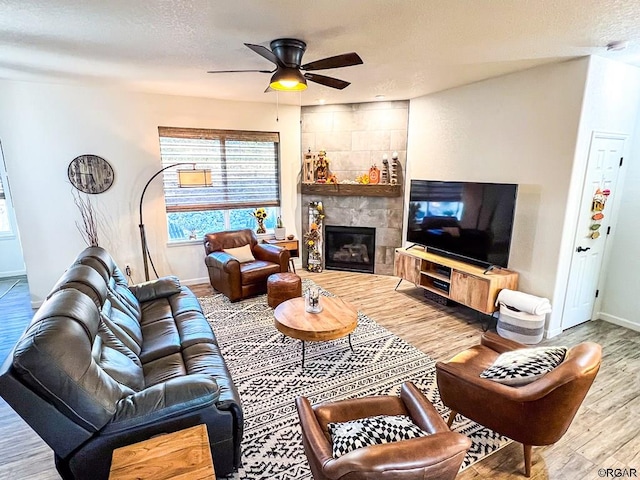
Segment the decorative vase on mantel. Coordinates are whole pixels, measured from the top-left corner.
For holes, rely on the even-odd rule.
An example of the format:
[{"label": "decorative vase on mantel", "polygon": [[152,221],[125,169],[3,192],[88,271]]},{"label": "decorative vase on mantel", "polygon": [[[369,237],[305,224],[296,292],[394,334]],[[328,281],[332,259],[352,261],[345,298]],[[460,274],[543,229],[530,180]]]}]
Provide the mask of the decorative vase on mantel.
[{"label": "decorative vase on mantel", "polygon": [[262,219],[257,218],[256,220],[258,224],[258,228],[256,229],[256,233],[259,234],[264,234],[266,233],[266,229],[264,225],[264,220]]}]

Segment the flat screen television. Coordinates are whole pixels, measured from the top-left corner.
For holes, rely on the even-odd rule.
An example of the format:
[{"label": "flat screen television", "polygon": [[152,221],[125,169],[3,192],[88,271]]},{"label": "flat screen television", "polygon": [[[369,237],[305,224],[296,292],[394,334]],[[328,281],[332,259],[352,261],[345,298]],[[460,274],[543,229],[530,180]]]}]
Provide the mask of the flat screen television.
[{"label": "flat screen television", "polygon": [[485,267],[494,266],[507,267],[509,255],[518,185],[514,184],[411,180],[406,241],[424,246],[430,251],[462,260]]}]

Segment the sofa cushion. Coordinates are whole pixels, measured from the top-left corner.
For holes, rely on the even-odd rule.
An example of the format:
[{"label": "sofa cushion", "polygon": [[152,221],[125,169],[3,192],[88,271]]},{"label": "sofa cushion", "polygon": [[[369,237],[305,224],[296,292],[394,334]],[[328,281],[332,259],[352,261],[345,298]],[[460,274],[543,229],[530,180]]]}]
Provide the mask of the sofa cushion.
[{"label": "sofa cushion", "polygon": [[107,284],[102,276],[91,267],[79,264],[75,264],[70,267],[63,275],[52,289],[49,297],[57,291],[69,288],[78,290],[90,297],[99,309],[107,299],[108,291]]},{"label": "sofa cushion", "polygon": [[13,366],[25,383],[44,396],[72,421],[91,431],[97,431],[109,422],[116,410],[116,404],[122,398],[133,393],[133,390],[115,380],[100,367],[92,355],[93,344],[99,328],[100,314],[95,304],[88,296],[77,290],[66,289],[55,293],[44,303],[19,341],[14,351]]},{"label": "sofa cushion", "polygon": [[234,257],[239,263],[243,263],[250,262],[256,260],[251,250],[251,246],[248,244],[240,247],[232,248],[227,248],[223,249],[224,252]]},{"label": "sofa cushion", "polygon": [[[114,333],[113,328],[117,328],[117,326],[111,322],[102,314],[98,334],[103,344],[108,346],[111,348],[116,350],[130,358],[137,366],[142,367],[142,364],[139,359],[139,348],[135,352],[130,348]],[[96,348],[95,341],[94,344],[94,358],[98,359]],[[133,348],[138,347],[134,343]]]},{"label": "sofa cushion", "polygon": [[130,290],[140,303],[146,302],[160,298],[164,298],[175,294],[181,292],[180,282],[178,278],[174,276],[167,276],[151,281],[129,287]]},{"label": "sofa cushion", "polygon": [[180,352],[181,348],[180,337],[178,330],[173,318],[166,318],[145,324],[142,328],[143,334],[143,343],[142,350],[140,354],[140,360],[145,364],[156,359]]},{"label": "sofa cushion", "polygon": [[105,322],[114,334],[135,354],[139,356],[142,346],[142,331],[140,326],[136,319],[132,317],[129,313],[113,307],[112,301],[107,301],[104,305],[102,311],[103,322]]},{"label": "sofa cushion", "polygon": [[500,383],[513,386],[525,385],[541,377],[555,368],[563,361],[567,351],[567,347],[536,347],[532,348],[519,349],[506,352],[499,355],[490,367],[484,370],[480,375],[481,378],[485,378]]},{"label": "sofa cushion", "polygon": [[430,434],[422,430],[406,415],[379,415],[371,417],[367,417],[344,422],[327,423],[327,427],[331,438],[333,458],[337,458],[359,448],[426,436]]},{"label": "sofa cushion", "polygon": [[144,388],[145,382],[142,367],[131,358],[121,351],[113,348],[103,342],[100,335],[94,343],[94,350],[98,349],[97,360],[98,365],[110,376],[116,381],[130,388],[135,391],[139,391]]},{"label": "sofa cushion", "polygon": [[171,379],[180,377],[186,375],[187,371],[181,353],[175,353],[170,355],[165,356],[144,364],[143,368],[144,372],[144,380],[146,388],[150,387],[157,384],[165,382]]},{"label": "sofa cushion", "polygon": [[256,261],[245,263],[240,266],[242,277],[242,285],[250,285],[261,282],[266,284],[266,280],[271,274],[280,273],[281,269],[279,264],[260,260],[256,260]]},{"label": "sofa cushion", "polygon": [[215,379],[220,389],[220,402],[237,402],[239,397],[232,378],[227,366],[218,346],[210,343],[198,343],[183,350],[182,355],[186,369],[188,375],[198,374],[203,374]]}]

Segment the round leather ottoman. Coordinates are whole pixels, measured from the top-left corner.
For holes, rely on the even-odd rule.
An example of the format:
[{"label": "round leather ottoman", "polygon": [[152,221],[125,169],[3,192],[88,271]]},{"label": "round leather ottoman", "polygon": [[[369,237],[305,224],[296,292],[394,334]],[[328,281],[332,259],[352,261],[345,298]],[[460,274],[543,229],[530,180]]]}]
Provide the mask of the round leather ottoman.
[{"label": "round leather ottoman", "polygon": [[277,307],[280,303],[293,298],[302,296],[302,285],[301,278],[297,275],[293,273],[277,273],[269,276],[267,280],[267,293],[268,305],[273,308]]}]

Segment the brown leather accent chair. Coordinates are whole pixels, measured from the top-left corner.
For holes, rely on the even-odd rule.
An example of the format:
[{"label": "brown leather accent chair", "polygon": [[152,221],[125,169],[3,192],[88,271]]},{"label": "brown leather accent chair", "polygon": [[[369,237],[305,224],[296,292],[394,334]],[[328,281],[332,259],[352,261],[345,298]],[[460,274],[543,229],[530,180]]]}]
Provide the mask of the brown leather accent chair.
[{"label": "brown leather accent chair", "polygon": [[501,353],[528,346],[503,338],[494,333],[484,333],[479,344],[458,354],[447,362],[437,362],[436,367],[437,382],[442,402],[452,410],[447,423],[452,424],[457,413],[512,439],[524,445],[525,475],[531,476],[531,446],[549,445],[558,441],[566,432],[595,378],[600,366],[602,353],[600,345],[590,342],[581,343],[569,349],[563,362],[549,373],[526,385],[515,387],[480,378],[480,373],[492,364]]},{"label": "brown leather accent chair", "polygon": [[[268,276],[275,273],[287,272],[290,255],[288,250],[274,245],[259,243],[255,234],[250,228],[241,230],[229,231],[205,234],[204,245],[206,254],[205,263],[207,267],[211,285],[234,302],[244,298],[266,292]],[[231,255],[223,251],[225,249],[236,248],[249,245],[256,260],[242,263]]]},{"label": "brown leather accent chair", "polygon": [[[303,445],[313,476],[315,480],[366,480],[382,479],[413,480],[423,479],[446,480],[454,479],[471,444],[466,436],[451,431],[432,405],[410,381],[402,385],[400,396],[380,396],[350,399],[311,406],[307,398],[298,396],[296,403],[301,425]],[[343,422],[377,415],[409,415],[416,425],[432,435],[413,439],[359,448],[337,458],[332,457],[332,445],[327,426],[330,422]]]}]

